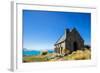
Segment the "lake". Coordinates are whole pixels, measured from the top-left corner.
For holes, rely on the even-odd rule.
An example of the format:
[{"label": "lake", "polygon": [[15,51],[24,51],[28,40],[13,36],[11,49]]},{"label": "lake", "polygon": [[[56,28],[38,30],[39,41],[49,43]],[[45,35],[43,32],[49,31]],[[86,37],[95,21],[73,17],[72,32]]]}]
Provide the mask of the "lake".
[{"label": "lake", "polygon": [[[40,55],[41,51],[33,50],[23,50],[23,56],[30,56],[34,55],[35,56]],[[53,53],[55,51],[53,50],[48,50],[48,53]]]}]

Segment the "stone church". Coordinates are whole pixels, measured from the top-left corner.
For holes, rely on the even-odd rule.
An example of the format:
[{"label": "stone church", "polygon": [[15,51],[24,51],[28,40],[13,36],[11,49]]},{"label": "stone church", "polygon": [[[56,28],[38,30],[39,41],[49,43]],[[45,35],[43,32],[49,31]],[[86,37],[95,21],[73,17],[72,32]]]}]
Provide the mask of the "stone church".
[{"label": "stone church", "polygon": [[[76,28],[71,29],[73,30],[67,29],[66,28],[64,33],[63,36],[61,36],[55,44],[54,47],[55,45],[55,52],[61,54],[67,54],[67,49],[68,51],[69,49],[70,53],[74,51],[79,50],[84,48],[84,41],[80,34],[79,33],[76,29]],[[66,51],[64,51],[65,49]]]}]

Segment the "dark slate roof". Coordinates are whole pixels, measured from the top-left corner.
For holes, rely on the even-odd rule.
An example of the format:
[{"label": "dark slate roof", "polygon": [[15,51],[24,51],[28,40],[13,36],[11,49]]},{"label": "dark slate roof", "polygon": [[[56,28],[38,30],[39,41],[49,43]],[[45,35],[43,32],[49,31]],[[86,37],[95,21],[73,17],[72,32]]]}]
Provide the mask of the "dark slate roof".
[{"label": "dark slate roof", "polygon": [[76,29],[77,28],[74,28],[70,30],[68,29],[65,29],[65,30],[64,34],[61,36],[55,44],[55,45],[60,43],[66,40],[67,38],[68,33],[66,32],[69,30],[69,33],[74,32],[74,31],[77,32],[77,33],[82,40],[84,40],[82,38]]},{"label": "dark slate roof", "polygon": [[57,44],[60,43],[66,39],[66,34],[64,32],[64,35],[59,38],[61,39],[57,39],[59,40],[55,43]]},{"label": "dark slate roof", "polygon": [[63,35],[59,38],[55,44],[61,43],[63,41],[67,38],[67,29],[65,29],[65,31]]},{"label": "dark slate roof", "polygon": [[[64,33],[58,40],[55,44],[58,44],[66,40],[67,38],[68,33],[70,33],[74,31],[77,31],[76,28],[71,29],[69,30],[70,29],[65,29],[65,32]],[[77,33],[79,34],[78,31]]]}]

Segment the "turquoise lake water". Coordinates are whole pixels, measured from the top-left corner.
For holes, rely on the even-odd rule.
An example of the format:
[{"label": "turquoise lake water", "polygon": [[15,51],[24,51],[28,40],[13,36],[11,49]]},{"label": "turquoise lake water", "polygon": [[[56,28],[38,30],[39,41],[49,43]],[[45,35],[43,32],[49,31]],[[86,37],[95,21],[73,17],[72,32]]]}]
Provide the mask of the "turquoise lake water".
[{"label": "turquoise lake water", "polygon": [[[23,49],[23,55],[26,56],[33,56],[31,55],[37,56],[35,55],[40,55],[41,51],[32,50],[30,51],[26,50],[24,51]],[[53,53],[55,51],[52,50],[48,50],[48,53]]]}]

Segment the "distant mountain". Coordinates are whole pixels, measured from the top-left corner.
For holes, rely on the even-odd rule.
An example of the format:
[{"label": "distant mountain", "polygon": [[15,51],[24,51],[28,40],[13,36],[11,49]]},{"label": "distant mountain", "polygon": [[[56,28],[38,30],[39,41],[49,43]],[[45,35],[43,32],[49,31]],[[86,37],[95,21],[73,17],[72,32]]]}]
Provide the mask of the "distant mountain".
[{"label": "distant mountain", "polygon": [[30,49],[24,48],[23,47],[23,51],[28,51]]},{"label": "distant mountain", "polygon": [[33,51],[31,49],[23,48],[23,51]]}]

